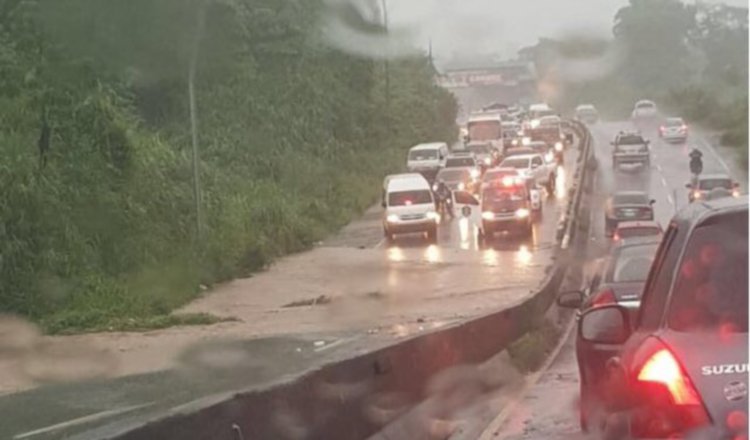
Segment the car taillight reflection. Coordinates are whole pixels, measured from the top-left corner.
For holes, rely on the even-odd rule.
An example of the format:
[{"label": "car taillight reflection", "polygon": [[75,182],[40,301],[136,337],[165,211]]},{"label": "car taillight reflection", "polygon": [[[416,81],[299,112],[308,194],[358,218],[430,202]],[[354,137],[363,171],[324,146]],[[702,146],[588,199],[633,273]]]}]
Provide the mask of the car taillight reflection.
[{"label": "car taillight reflection", "polygon": [[660,342],[655,340],[645,345],[645,349],[653,351],[636,373],[636,383],[642,403],[631,419],[631,432],[635,438],[681,438],[686,433],[709,423],[709,418],[703,406],[697,390],[672,352]]},{"label": "car taillight reflection", "polygon": [[617,302],[616,297],[614,293],[611,289],[607,289],[597,293],[592,300],[592,306],[600,306],[608,304],[614,304]]}]

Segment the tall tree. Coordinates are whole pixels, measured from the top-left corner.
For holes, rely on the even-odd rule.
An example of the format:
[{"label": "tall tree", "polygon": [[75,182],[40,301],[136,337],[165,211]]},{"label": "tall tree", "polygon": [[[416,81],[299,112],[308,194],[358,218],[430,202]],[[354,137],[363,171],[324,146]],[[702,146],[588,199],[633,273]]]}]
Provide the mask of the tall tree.
[{"label": "tall tree", "polygon": [[621,70],[632,85],[650,91],[657,91],[672,86],[680,79],[686,78],[685,72],[690,69],[692,56],[689,44],[689,37],[696,27],[695,6],[685,4],[677,0],[630,0],[629,5],[622,8],[616,13],[613,31],[616,43],[621,45],[623,56],[621,63]]}]

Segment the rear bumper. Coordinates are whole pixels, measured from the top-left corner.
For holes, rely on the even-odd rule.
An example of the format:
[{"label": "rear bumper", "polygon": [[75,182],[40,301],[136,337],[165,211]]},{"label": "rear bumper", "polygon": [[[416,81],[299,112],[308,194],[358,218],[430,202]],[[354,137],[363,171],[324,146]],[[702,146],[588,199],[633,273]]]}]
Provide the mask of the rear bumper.
[{"label": "rear bumper", "polygon": [[663,135],[662,133],[662,138],[666,141],[683,141],[687,139],[689,134],[685,133],[681,134],[675,133],[669,134],[671,133],[664,133]]}]

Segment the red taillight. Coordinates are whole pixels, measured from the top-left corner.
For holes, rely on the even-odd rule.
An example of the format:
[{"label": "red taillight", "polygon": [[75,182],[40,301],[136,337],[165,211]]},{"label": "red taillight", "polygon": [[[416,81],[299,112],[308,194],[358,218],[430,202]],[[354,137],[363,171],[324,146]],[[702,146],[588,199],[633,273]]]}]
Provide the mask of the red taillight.
[{"label": "red taillight", "polygon": [[592,306],[600,306],[608,304],[614,304],[617,302],[616,297],[614,293],[611,289],[607,289],[597,293],[592,300]]},{"label": "red taillight", "polygon": [[665,348],[658,351],[648,359],[641,369],[636,379],[641,382],[650,382],[662,384],[668,389],[671,397],[676,405],[700,405],[700,400],[695,389],[687,376],[683,374],[682,369],[677,361],[669,350]]},{"label": "red taillight", "polygon": [[620,239],[620,237],[618,233],[615,233],[613,236],[613,240],[615,241],[619,241]]},{"label": "red taillight", "polygon": [[[703,406],[697,390],[673,352],[657,339],[648,339],[639,351],[641,355],[646,355],[645,360],[637,366],[635,379],[640,402],[631,420],[631,433],[637,438],[681,438],[684,434],[710,423],[709,417]],[[637,354],[636,358],[644,359]]]}]

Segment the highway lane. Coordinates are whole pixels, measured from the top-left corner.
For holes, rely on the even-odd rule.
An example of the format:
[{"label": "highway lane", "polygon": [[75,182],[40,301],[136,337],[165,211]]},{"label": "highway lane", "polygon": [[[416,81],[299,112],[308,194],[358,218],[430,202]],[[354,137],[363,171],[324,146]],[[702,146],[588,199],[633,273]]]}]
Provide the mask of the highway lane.
[{"label": "highway lane", "polygon": [[[698,146],[704,153],[704,172],[708,173],[733,171],[734,167],[712,149],[706,138],[695,134],[684,144],[669,144],[659,139],[655,131],[643,131],[652,141],[652,167],[644,173],[634,170],[612,171],[610,158],[611,150],[609,143],[619,130],[635,128],[629,121],[602,122],[591,127],[599,164],[594,195],[593,225],[587,257],[592,260],[601,256],[607,251],[608,239],[604,237],[603,214],[604,201],[612,191],[630,189],[648,191],[657,202],[655,206],[655,217],[665,227],[675,211],[687,205],[687,190],[684,186],[690,179],[687,154],[693,146]],[[565,341],[561,351],[551,364],[530,387],[510,413],[490,424],[479,438],[483,440],[497,439],[520,440],[540,440],[545,439],[562,440],[583,439],[590,438],[580,432],[578,420],[578,405],[579,387],[574,335],[572,332]],[[740,180],[746,192],[747,182],[741,176],[733,176]]]},{"label": "highway lane", "polygon": [[[96,346],[105,348],[106,356],[98,359],[110,366],[112,377],[80,382],[52,383],[28,391],[0,396],[0,410],[4,415],[0,438],[42,439],[78,435],[84,438],[110,432],[124,423],[143,421],[154,415],[203,397],[264,386],[279,380],[287,380],[318,366],[388,345],[399,340],[506,307],[527,297],[542,279],[554,255],[556,224],[566,203],[567,171],[559,170],[557,195],[544,198],[544,214],[530,241],[501,236],[486,247],[478,247],[474,227],[461,218],[441,223],[438,245],[429,245],[419,236],[402,237],[391,246],[383,245],[380,210],[375,208],[311,251],[283,259],[265,272],[221,286],[183,310],[238,318],[215,326],[175,328],[141,334],[107,334],[42,338],[52,353],[62,353],[72,347]],[[567,163],[575,164],[576,151],[570,150]],[[75,358],[59,368],[78,367]],[[36,361],[47,369],[55,369],[41,358]],[[323,297],[319,305],[308,301]]]}]

